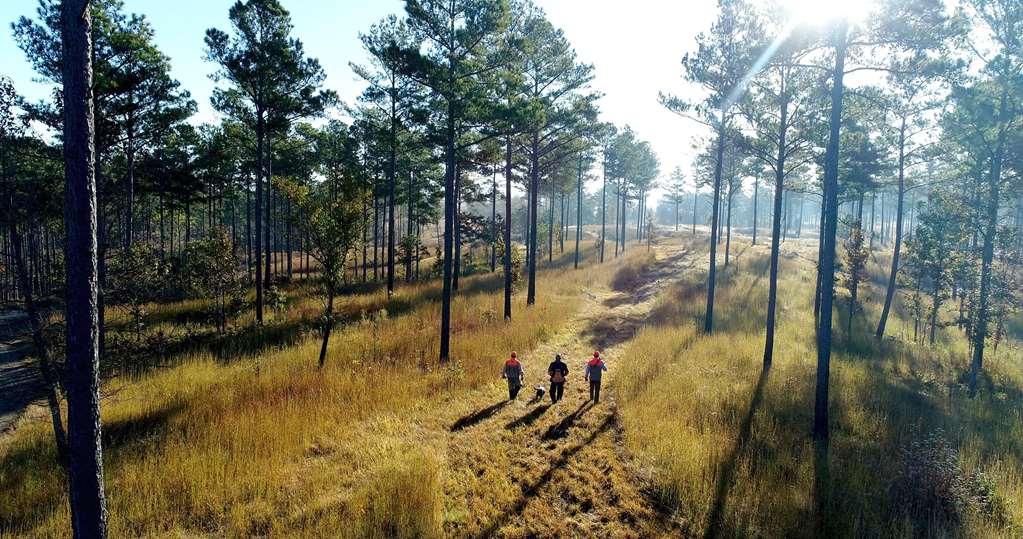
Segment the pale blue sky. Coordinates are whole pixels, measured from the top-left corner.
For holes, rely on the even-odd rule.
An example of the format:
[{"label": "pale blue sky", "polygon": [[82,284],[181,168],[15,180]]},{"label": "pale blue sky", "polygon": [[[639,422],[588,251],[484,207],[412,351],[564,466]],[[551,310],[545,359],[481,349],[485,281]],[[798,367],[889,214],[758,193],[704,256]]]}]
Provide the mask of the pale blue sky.
[{"label": "pale blue sky", "polygon": [[[650,140],[661,161],[664,178],[676,164],[688,171],[692,162],[691,139],[701,129],[668,113],[655,101],[659,90],[683,92],[679,63],[682,54],[693,45],[695,34],[709,26],[714,10],[714,0],[537,0],[553,23],[564,30],[582,60],[596,65],[595,87],[606,95],[601,101],[602,119],[621,124],[630,123],[642,138]],[[303,41],[308,54],[319,59],[327,74],[327,84],[350,102],[361,92],[362,86],[347,64],[365,60],[357,34],[387,14],[403,12],[401,0],[281,0],[292,15],[296,36]],[[159,48],[172,59],[173,74],[199,103],[200,120],[208,121],[216,118],[208,102],[214,84],[208,77],[215,67],[204,60],[203,34],[208,27],[228,28],[227,13],[234,0],[125,0],[126,11],[145,14],[154,27]],[[34,15],[37,0],[0,0],[0,21],[4,26],[0,39],[0,72],[11,77],[20,93],[34,99],[48,96],[48,87],[32,81],[35,75],[11,37],[10,23],[22,15]]]}]

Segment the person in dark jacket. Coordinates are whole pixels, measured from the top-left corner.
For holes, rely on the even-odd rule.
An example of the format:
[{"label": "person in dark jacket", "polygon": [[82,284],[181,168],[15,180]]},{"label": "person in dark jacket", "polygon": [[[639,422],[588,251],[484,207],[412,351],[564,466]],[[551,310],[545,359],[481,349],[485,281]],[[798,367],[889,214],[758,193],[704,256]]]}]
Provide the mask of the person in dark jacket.
[{"label": "person in dark jacket", "polygon": [[509,400],[514,400],[522,386],[524,378],[524,370],[521,364],[517,359],[517,354],[513,351],[510,358],[505,363],[503,368],[502,377],[507,380],[509,393]]},{"label": "person in dark jacket", "polygon": [[562,360],[561,355],[556,355],[554,361],[549,365],[548,372],[550,379],[550,395],[552,403],[556,403],[561,400],[564,390],[564,384],[568,375],[568,367]]},{"label": "person in dark jacket", "polygon": [[599,403],[599,399],[602,373],[608,370],[598,351],[593,351],[593,357],[586,365],[584,377],[589,383],[589,390],[590,400],[595,403]]}]

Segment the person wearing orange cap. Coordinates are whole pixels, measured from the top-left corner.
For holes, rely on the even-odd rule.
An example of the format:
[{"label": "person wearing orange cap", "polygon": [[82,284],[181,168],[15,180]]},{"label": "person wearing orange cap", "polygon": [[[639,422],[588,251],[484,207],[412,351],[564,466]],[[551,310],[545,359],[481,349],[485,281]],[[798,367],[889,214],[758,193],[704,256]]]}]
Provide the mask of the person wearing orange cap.
[{"label": "person wearing orange cap", "polygon": [[608,370],[598,351],[593,351],[593,357],[586,365],[584,378],[589,382],[589,390],[590,400],[595,403],[599,403],[599,399],[602,373]]},{"label": "person wearing orange cap", "polygon": [[524,370],[520,362],[518,361],[516,352],[512,351],[509,359],[504,364],[502,378],[507,379],[509,394],[509,400],[514,400],[521,388],[524,378]]}]

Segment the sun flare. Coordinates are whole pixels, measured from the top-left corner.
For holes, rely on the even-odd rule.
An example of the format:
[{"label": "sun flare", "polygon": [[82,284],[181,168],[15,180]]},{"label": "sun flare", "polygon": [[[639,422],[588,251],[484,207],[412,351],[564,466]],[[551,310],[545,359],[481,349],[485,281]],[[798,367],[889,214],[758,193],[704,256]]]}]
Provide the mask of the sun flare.
[{"label": "sun flare", "polygon": [[860,22],[868,16],[872,4],[871,0],[784,0],[784,5],[794,23],[816,25],[843,19],[851,23]]}]

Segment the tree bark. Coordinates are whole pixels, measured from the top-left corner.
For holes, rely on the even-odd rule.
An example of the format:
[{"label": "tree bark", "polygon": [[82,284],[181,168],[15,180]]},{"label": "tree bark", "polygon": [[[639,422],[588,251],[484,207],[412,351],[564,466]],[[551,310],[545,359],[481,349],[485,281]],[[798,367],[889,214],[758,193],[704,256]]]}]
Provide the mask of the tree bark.
[{"label": "tree bark", "polygon": [[97,215],[91,51],[91,17],[89,0],[65,0],[62,5],[62,26],[64,130],[66,261],[66,384],[68,411],[69,491],[73,537],[78,538],[103,538],[107,532],[107,510],[104,490],[99,392],[99,346],[97,242]]}]

